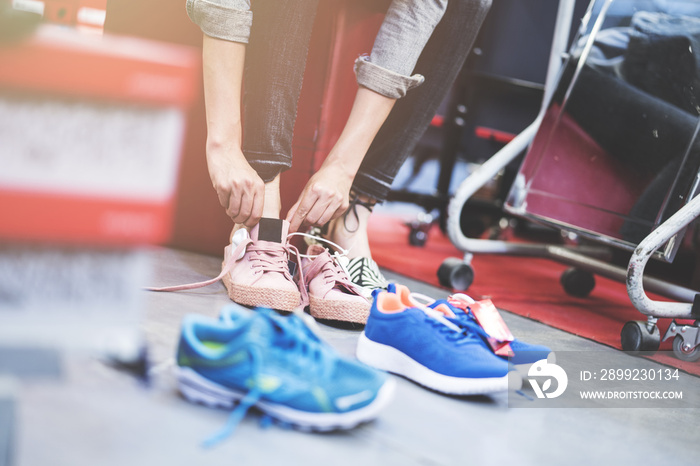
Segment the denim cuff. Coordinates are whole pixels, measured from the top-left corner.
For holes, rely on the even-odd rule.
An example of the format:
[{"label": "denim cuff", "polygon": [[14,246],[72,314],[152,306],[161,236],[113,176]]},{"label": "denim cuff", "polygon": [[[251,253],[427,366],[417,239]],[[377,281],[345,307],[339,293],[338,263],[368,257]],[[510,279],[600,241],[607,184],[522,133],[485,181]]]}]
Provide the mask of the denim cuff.
[{"label": "denim cuff", "polygon": [[355,62],[354,68],[358,84],[389,98],[398,99],[404,97],[410,89],[412,89],[423,83],[425,79],[423,75],[417,74],[410,76],[405,76],[390,70],[369,62],[369,57],[366,55],[361,55]]},{"label": "denim cuff", "polygon": [[383,203],[387,198],[391,190],[392,180],[386,180],[378,178],[366,172],[361,169],[357,174],[354,179],[351,190],[357,194],[367,196],[377,201],[377,203]]},{"label": "denim cuff", "polygon": [[246,151],[244,148],[244,154],[252,168],[256,171],[265,184],[271,181],[281,173],[291,168],[291,163],[290,158],[280,154],[274,154]]},{"label": "denim cuff", "polygon": [[216,38],[235,42],[248,43],[252,21],[252,11],[240,9],[231,6],[206,0],[187,0],[186,5],[188,15],[191,20],[200,27],[203,33],[209,36]]}]

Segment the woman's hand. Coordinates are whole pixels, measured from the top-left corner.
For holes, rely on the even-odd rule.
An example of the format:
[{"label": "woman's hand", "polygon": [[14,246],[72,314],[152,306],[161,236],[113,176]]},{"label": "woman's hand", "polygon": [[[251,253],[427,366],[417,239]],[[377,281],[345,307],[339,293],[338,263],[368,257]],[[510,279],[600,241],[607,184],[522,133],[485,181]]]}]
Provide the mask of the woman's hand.
[{"label": "woman's hand", "polygon": [[235,224],[243,224],[248,227],[254,227],[262,217],[264,201],[264,183],[255,170],[251,167],[238,147],[234,146],[224,147],[207,147],[207,163],[212,184],[217,193],[220,203]]},{"label": "woman's hand", "polygon": [[206,158],[210,177],[220,203],[235,223],[251,227],[257,224],[262,215],[264,200],[264,183],[247,161],[241,150],[242,133],[241,116],[241,90],[246,48],[245,44],[215,38],[204,34],[203,39],[203,75],[207,128]]},{"label": "woman's hand", "polygon": [[343,214],[349,206],[349,193],[356,175],[371,143],[393,107],[395,99],[386,97],[361,86],[356,95],[352,110],[343,131],[318,172],[314,174],[306,185],[297,203],[291,208],[287,216],[291,232],[297,231],[302,224],[321,226]]},{"label": "woman's hand", "polygon": [[349,205],[349,194],[355,173],[349,174],[347,169],[338,163],[324,163],[320,170],[313,175],[307,183],[299,199],[288,212],[286,220],[290,222],[290,232],[296,232],[303,224],[311,226],[321,226],[333,219],[342,215],[347,209]]}]

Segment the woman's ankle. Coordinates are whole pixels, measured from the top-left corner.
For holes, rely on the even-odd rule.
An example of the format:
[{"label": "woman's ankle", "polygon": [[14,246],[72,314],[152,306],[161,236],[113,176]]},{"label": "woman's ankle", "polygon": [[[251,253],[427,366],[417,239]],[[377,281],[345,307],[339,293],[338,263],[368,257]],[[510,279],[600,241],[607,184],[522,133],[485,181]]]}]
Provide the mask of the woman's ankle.
[{"label": "woman's ankle", "polygon": [[370,197],[352,194],[350,206],[347,212],[342,216],[330,222],[326,237],[348,251],[348,258],[363,257],[371,258],[371,253],[368,236],[368,225],[371,212],[376,201]]},{"label": "woman's ankle", "polygon": [[264,200],[262,216],[266,218],[280,218],[281,208],[280,185],[280,175],[277,175],[274,179],[265,184],[264,193]]},{"label": "woman's ankle", "polygon": [[343,217],[333,220],[329,223],[328,230],[325,234],[326,239],[336,244],[348,252],[347,257],[351,259],[358,257],[371,257],[371,253],[369,246],[368,238],[366,229],[361,226],[357,229],[353,231],[348,231],[345,226],[343,221]]}]

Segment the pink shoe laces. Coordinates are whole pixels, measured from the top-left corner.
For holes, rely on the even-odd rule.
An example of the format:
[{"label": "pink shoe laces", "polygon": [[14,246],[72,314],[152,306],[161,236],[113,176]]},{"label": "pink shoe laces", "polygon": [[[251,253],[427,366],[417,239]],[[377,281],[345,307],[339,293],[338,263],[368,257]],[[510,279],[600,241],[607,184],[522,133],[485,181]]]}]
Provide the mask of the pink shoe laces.
[{"label": "pink shoe laces", "polygon": [[257,273],[268,272],[276,272],[281,273],[291,281],[293,280],[289,272],[288,265],[288,257],[293,253],[298,256],[299,254],[297,248],[292,245],[288,244],[272,247],[268,244],[261,245],[256,243],[250,238],[246,238],[240,243],[225,262],[219,275],[209,280],[187,284],[162,287],[147,287],[146,290],[162,292],[179,291],[194,289],[208,286],[217,282],[223,278],[227,273],[230,273],[235,263],[242,259],[246,252],[252,254],[249,258]]},{"label": "pink shoe laces", "polygon": [[[349,253],[338,245],[324,238],[297,232],[289,235],[290,236],[298,235],[311,238],[317,241],[321,241],[327,243],[339,251],[331,255],[329,251],[324,249],[322,253],[314,255],[302,254],[296,253],[299,258],[303,257],[314,260],[304,268],[300,267],[300,283],[303,285],[299,288],[307,295],[304,299],[308,302],[308,284],[315,278],[320,275],[326,285],[333,289],[344,289],[351,294],[362,296],[361,288],[352,282],[347,272],[339,263],[338,258]],[[318,260],[319,256],[323,259]]]},{"label": "pink shoe laces", "polygon": [[[271,272],[275,272],[282,273],[289,281],[293,280],[289,272],[288,259],[291,253],[297,249],[293,246],[288,244],[271,247],[269,244],[262,245],[256,244],[249,240],[251,244],[248,247],[246,252],[250,254],[249,259],[253,268],[256,269],[256,273]],[[235,251],[233,257],[237,257]]]},{"label": "pink shoe laces", "polygon": [[[357,294],[361,296],[361,290],[352,282],[347,274],[330,254],[327,250],[316,256],[316,259],[312,261],[305,270],[306,280],[304,283],[304,288],[308,287],[308,283],[320,275],[326,285],[330,285],[332,289],[344,288],[349,292],[353,294]],[[321,261],[317,257],[322,257]]]},{"label": "pink shoe laces", "polygon": [[[282,244],[278,247],[271,248],[267,245],[256,245],[250,237],[245,238],[235,249],[224,264],[219,275],[211,279],[195,283],[162,287],[147,287],[146,290],[161,292],[182,291],[208,286],[217,282],[230,272],[237,261],[242,259],[245,252],[251,252],[255,257],[250,258],[256,267],[264,271],[274,271],[283,273],[286,277],[291,278],[288,267],[287,259],[293,253],[297,258],[297,262],[301,264],[301,257],[305,257],[288,241],[290,237],[295,235],[312,236],[301,233],[288,234],[286,244]],[[321,334],[320,330],[314,318],[303,311],[309,303],[307,283],[303,269],[299,265],[299,281],[304,285],[300,287],[301,302],[299,306],[292,311],[304,322],[309,330],[319,338]]]},{"label": "pink shoe laces", "polygon": [[[248,258],[258,273],[271,272],[282,273],[288,280],[293,281],[288,266],[288,258],[293,253],[300,263],[301,255],[296,247],[289,243],[272,246],[268,244],[261,245],[256,243],[249,237],[241,241],[229,257],[229,260],[225,261],[220,274],[208,280],[188,284],[160,287],[146,287],[145,290],[160,292],[169,292],[189,290],[205,287],[218,282],[232,270],[235,263],[242,259],[246,251],[252,255]],[[303,270],[299,267],[300,283],[305,284],[300,288],[301,300],[300,306],[293,312],[302,314],[309,302]]]},{"label": "pink shoe laces", "polygon": [[[225,263],[219,275],[209,280],[187,284],[162,287],[147,287],[146,290],[160,292],[184,291],[185,290],[195,289],[211,285],[222,279],[226,274],[230,272],[233,267],[234,263],[241,259],[231,260]],[[242,254],[247,246],[254,242],[249,238],[247,238],[239,244],[230,257],[242,258]]]}]

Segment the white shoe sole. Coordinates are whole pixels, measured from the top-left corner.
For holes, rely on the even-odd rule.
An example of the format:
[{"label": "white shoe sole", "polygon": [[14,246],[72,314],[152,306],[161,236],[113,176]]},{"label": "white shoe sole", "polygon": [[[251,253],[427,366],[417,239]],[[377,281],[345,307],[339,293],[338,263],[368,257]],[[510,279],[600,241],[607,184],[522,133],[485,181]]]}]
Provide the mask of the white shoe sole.
[{"label": "white shoe sole", "polygon": [[[390,378],[383,385],[375,398],[370,404],[358,409],[341,413],[317,413],[298,410],[282,405],[260,400],[254,405],[260,410],[276,419],[292,425],[302,430],[319,431],[345,430],[353,428],[362,423],[375,419],[379,413],[393,398],[396,382]],[[203,377],[189,367],[176,366],[174,370],[177,378],[179,391],[187,400],[213,407],[232,409],[246,394],[217,384]]]},{"label": "white shoe sole", "polygon": [[479,395],[505,391],[509,389],[509,377],[505,375],[501,377],[483,378],[468,378],[449,376],[438,373],[422,365],[404,353],[393,347],[372,341],[363,332],[360,336],[357,348],[357,356],[359,360],[369,365],[407,378],[427,388],[443,393],[453,395]]}]

